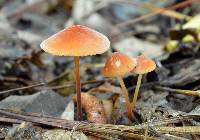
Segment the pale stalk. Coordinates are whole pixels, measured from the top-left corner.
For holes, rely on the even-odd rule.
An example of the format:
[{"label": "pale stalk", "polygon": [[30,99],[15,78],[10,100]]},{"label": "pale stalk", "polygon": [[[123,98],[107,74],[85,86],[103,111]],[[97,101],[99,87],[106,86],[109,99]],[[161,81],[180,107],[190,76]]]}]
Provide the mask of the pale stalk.
[{"label": "pale stalk", "polygon": [[141,84],[142,78],[142,74],[139,74],[136,87],[135,90],[135,91],[132,103],[131,104],[132,109],[134,109],[134,108],[136,104],[137,98],[138,98],[139,90]]},{"label": "pale stalk", "polygon": [[133,120],[134,116],[132,111],[131,104],[129,98],[128,91],[126,87],[122,78],[120,77],[118,77],[119,82],[121,86],[123,94],[125,98],[127,110],[128,118],[131,120]]}]

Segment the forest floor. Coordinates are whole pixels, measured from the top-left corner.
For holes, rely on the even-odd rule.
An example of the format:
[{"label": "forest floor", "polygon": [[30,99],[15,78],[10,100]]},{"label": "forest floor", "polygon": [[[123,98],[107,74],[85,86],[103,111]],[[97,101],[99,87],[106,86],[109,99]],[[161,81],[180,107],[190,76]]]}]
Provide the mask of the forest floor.
[{"label": "forest floor", "polygon": [[[0,139],[13,140],[38,140],[43,139],[54,140],[79,139],[83,140],[92,139],[146,139],[155,140],[159,139],[176,140],[196,140],[200,139],[200,99],[200,58],[200,0],[195,0],[177,1],[179,0],[163,1],[151,0],[147,3],[143,1],[137,1],[133,2],[128,0],[124,1],[120,0],[113,1],[99,0],[34,0],[20,0],[16,1],[8,0],[0,0]],[[76,103],[73,99],[75,92],[74,63],[72,57],[63,57],[50,55],[41,50],[40,43],[51,35],[73,24],[79,24],[87,26],[96,30],[106,35],[110,39],[111,47],[109,51],[101,55],[81,57],[80,66],[80,71],[82,87],[82,91],[83,116],[82,121],[77,121],[76,110]],[[141,54],[145,54],[154,60],[157,66],[155,70],[144,75],[143,77],[139,95],[136,105],[133,111],[134,115],[134,120],[129,120],[127,116],[126,106],[118,80],[115,78],[107,78],[103,76],[102,70],[107,58],[111,53],[117,51],[121,52],[134,58]],[[134,74],[127,74],[123,79],[128,90],[130,99],[132,100],[137,81],[138,75]],[[105,115],[106,123],[101,123],[93,120],[94,114],[91,113],[91,108],[95,110],[93,106],[97,104],[102,109]],[[88,116],[92,114],[92,118]]]}]

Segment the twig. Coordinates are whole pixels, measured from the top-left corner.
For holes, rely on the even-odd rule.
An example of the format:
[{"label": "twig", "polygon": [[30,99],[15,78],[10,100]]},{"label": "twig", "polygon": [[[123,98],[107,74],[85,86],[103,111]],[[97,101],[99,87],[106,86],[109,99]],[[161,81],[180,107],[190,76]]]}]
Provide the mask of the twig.
[{"label": "twig", "polygon": [[176,134],[199,134],[200,132],[200,126],[185,126],[181,127],[156,127],[155,130],[165,133]]},{"label": "twig", "polygon": [[[31,122],[37,124],[51,126],[64,129],[68,129],[70,130],[75,126],[76,126],[76,130],[82,131],[88,133],[86,132],[93,133],[97,133],[109,135],[118,135],[133,138],[143,138],[144,136],[143,134],[138,131],[134,127],[121,125],[102,124],[92,123],[83,122],[73,121],[63,120],[58,118],[48,117],[43,117],[31,114],[32,115],[25,113],[21,114],[13,112],[9,112],[5,110],[0,110],[0,115],[20,120]],[[151,137],[146,138],[150,140],[155,140],[155,138]]]},{"label": "twig", "polygon": [[[38,115],[36,115],[25,113],[20,114],[18,113],[13,112],[9,112],[6,110],[0,110],[0,115],[5,116],[8,118],[16,119],[31,122],[37,124],[50,126],[64,129],[68,129],[70,130],[74,127],[76,126],[76,130],[82,131],[86,133],[88,132],[91,133],[95,133],[109,135],[116,135],[128,137],[133,138],[144,138],[144,131],[146,127],[146,123],[140,125],[134,126],[117,125],[105,124],[90,123],[86,122],[72,121],[65,120],[57,118],[49,117],[42,117]],[[189,115],[187,116],[181,116],[155,122],[149,123],[149,127],[154,129],[159,132],[165,133],[178,134],[193,134],[200,133],[200,126],[195,126],[175,127],[166,127],[158,126],[164,124],[177,122],[178,121],[182,121],[186,119],[189,119],[200,118],[200,116],[198,115]],[[153,140],[157,139],[149,136],[148,138],[148,139]],[[166,123],[161,123],[161,122],[165,122]]]},{"label": "twig", "polygon": [[16,119],[8,118],[4,117],[0,117],[0,122],[13,123],[19,124],[17,123],[22,123],[23,121]]},{"label": "twig", "polygon": [[160,138],[163,138],[165,140],[173,140],[171,139],[176,140],[190,140],[188,139],[184,139],[186,138],[176,136],[169,134],[162,134],[162,133],[155,130],[154,128],[150,127],[149,130],[156,136]]},{"label": "twig", "polygon": [[112,1],[108,0],[108,2],[113,3],[123,3],[131,5],[143,7],[148,9],[152,11],[153,12],[157,12],[159,10],[163,10],[165,9],[165,11],[160,13],[160,14],[176,18],[176,19],[183,20],[183,19],[190,20],[191,18],[190,16],[186,15],[183,14],[176,11],[171,10],[167,9],[158,7],[159,6],[154,6],[154,5],[147,2],[140,4],[137,3],[129,0],[116,0]]},{"label": "twig", "polygon": [[186,0],[188,1],[184,1],[174,5],[168,7],[163,9],[161,9],[157,11],[155,11],[151,13],[141,16],[135,19],[130,20],[120,23],[116,25],[115,26],[119,28],[120,27],[124,27],[137,22],[141,21],[150,17],[156,16],[157,15],[168,10],[172,10],[185,7],[186,6],[192,3],[196,2],[200,2],[199,0]]},{"label": "twig", "polygon": [[[0,91],[0,95],[1,95],[12,92],[16,91],[23,90],[27,89],[32,88],[43,86],[47,85],[45,84],[47,83],[37,83],[39,84],[35,84],[31,85],[18,88],[11,89],[3,91]],[[56,89],[67,88],[75,86],[75,84],[76,83],[72,82],[65,85],[61,85],[48,87],[50,88],[48,89]],[[94,84],[98,83],[107,82],[105,81],[110,81],[113,79],[105,79],[101,80],[94,80],[83,82],[82,85]]]},{"label": "twig", "polygon": [[[82,86],[90,84],[94,84],[101,83],[109,81],[112,81],[114,79],[108,78],[107,79],[99,80],[94,80],[83,82],[82,81]],[[50,87],[50,89],[59,89],[64,88],[76,86],[74,84],[76,83],[69,83],[71,84],[63,85],[62,85]]]},{"label": "twig", "polygon": [[176,140],[190,140],[182,137],[181,137],[169,134],[165,134],[165,136],[169,138],[169,140],[173,140],[171,139]]},{"label": "twig", "polygon": [[166,10],[162,13],[161,14],[171,17],[181,20],[185,20],[183,19],[188,20],[189,20],[193,17],[185,15],[181,13],[167,9],[158,7],[153,5],[149,3],[145,3],[143,6],[148,9],[155,12],[159,10]]},{"label": "twig", "polygon": [[101,138],[104,140],[119,140],[121,139],[115,138],[114,138],[110,135],[108,135],[96,133],[87,132],[86,134],[88,134],[88,135],[96,137]]},{"label": "twig", "polygon": [[0,95],[5,94],[11,92],[22,90],[29,89],[30,88],[37,87],[45,85],[45,83],[37,83],[39,84],[35,84],[31,85],[18,88],[11,89],[3,91],[0,91]]},{"label": "twig", "polygon": [[[179,116],[165,119],[160,120],[153,122],[150,123],[149,126],[150,127],[160,126],[169,124],[174,123],[179,123],[181,121],[187,121],[195,119],[199,119],[200,117],[199,115],[181,115],[183,116]],[[133,126],[137,128],[141,128],[145,129],[147,125],[147,123],[143,123],[141,124]]]},{"label": "twig", "polygon": [[171,92],[175,92],[175,93],[187,95],[192,96],[196,96],[200,97],[200,92],[199,91],[187,90],[177,89],[173,89],[168,87],[156,86],[155,88],[159,90],[162,90]]}]

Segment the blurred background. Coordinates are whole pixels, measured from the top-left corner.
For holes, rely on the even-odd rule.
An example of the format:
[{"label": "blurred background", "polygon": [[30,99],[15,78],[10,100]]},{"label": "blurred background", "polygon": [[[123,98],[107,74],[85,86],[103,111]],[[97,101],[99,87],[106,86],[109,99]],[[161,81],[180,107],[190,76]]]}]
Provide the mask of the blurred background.
[{"label": "blurred background", "polygon": [[[0,90],[4,90],[28,85],[40,82],[48,82],[60,75],[65,80],[56,81],[56,85],[63,84],[73,80],[73,73],[69,72],[73,68],[72,57],[57,57],[42,52],[39,45],[41,41],[60,30],[73,24],[78,24],[85,25],[105,34],[111,41],[111,48],[110,52],[115,51],[119,51],[135,58],[138,54],[143,53],[152,58],[164,57],[164,53],[174,50],[175,46],[173,41],[169,43],[173,44],[166,48],[166,44],[170,41],[169,34],[170,29],[174,28],[181,29],[182,26],[194,16],[198,15],[200,11],[200,5],[198,0],[120,0],[14,0],[0,0],[0,85],[1,83]],[[102,79],[101,69],[109,53],[103,54],[105,55],[89,57],[85,57],[81,60],[82,70],[87,76],[82,75],[83,80]],[[66,88],[64,93],[69,93]]]},{"label": "blurred background", "polygon": [[[134,123],[138,123],[148,122],[152,114],[152,120],[157,120],[169,118],[179,115],[190,113],[200,114],[199,110],[200,69],[200,0],[0,0],[0,108],[26,112],[32,112],[50,116],[59,117],[69,120],[74,120],[76,109],[71,97],[75,94],[74,65],[72,57],[62,57],[56,56],[43,52],[40,47],[40,43],[45,39],[59,31],[74,24],[79,24],[87,26],[96,30],[106,35],[111,40],[111,49],[107,52],[101,55],[81,57],[81,73],[82,91],[96,96],[91,96],[98,102],[103,102],[104,107],[108,113],[108,122],[114,124],[132,124],[127,118],[125,104],[124,100],[121,96],[121,89],[118,82],[115,78],[110,79],[106,78],[102,75],[102,69],[107,58],[112,52],[119,51],[132,57],[136,57],[140,54],[144,54],[155,60],[157,66],[156,70],[151,72],[144,76],[136,108],[134,111],[136,118]],[[131,98],[132,98],[138,75],[134,74],[130,74],[123,77]],[[0,123],[0,139],[5,137],[1,137],[1,127],[6,130],[4,135],[10,134],[15,134],[16,127],[9,124],[9,128]],[[192,130],[199,130],[199,121],[195,121],[188,118],[186,122],[181,120],[176,126],[197,125],[198,129]],[[27,126],[25,130],[32,130],[29,124],[25,125],[21,127]],[[179,89],[193,90],[192,92],[176,90]],[[187,133],[187,138],[191,138],[191,135]],[[152,131],[152,132],[160,137],[161,135]],[[194,134],[194,139],[200,139]],[[175,126],[174,122],[168,126]],[[84,102],[89,103],[88,98]],[[190,128],[187,130],[193,134]],[[86,114],[91,111],[85,110]]]},{"label": "blurred background", "polygon": [[[166,50],[165,46],[169,40],[169,30],[176,27],[178,29],[189,20],[200,12],[199,4],[198,0],[188,0],[184,1],[178,0],[99,0],[14,0],[0,0],[0,77],[2,86],[0,88],[2,90],[29,84],[41,81],[49,81],[62,73],[73,68],[72,58],[60,57],[56,57],[42,52],[39,45],[41,41],[60,30],[73,24],[80,24],[88,26],[107,35],[111,42],[111,51],[119,51],[134,57],[141,53],[145,54],[152,58],[158,58],[168,50],[172,50],[177,47],[172,42]],[[91,75],[95,74],[97,79],[101,79],[100,70],[106,58],[105,53],[104,57],[98,56],[84,58],[81,63],[85,66],[83,71]],[[66,79],[70,81],[74,77],[69,74]],[[85,76],[84,80],[93,79],[93,77]],[[91,64],[97,66],[89,70]],[[164,7],[169,7],[167,11]]]}]

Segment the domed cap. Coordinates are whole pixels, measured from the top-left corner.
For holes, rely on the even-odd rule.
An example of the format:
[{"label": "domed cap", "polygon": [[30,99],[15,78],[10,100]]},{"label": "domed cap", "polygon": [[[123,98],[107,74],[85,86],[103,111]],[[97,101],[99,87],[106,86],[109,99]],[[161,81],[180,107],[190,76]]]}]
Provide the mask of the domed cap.
[{"label": "domed cap", "polygon": [[46,52],[50,53],[54,55],[67,56],[83,56],[92,55],[101,54],[108,50],[110,46],[110,42],[108,38],[104,35],[94,30],[84,26],[80,25],[73,25],[53,35],[47,39],[43,41],[40,45],[42,49]]},{"label": "domed cap", "polygon": [[132,71],[135,72],[137,74],[142,74],[147,73],[153,71],[156,67],[156,65],[154,61],[144,55],[141,55],[136,58],[137,63],[136,68]]},{"label": "domed cap", "polygon": [[128,73],[133,69],[135,68],[136,64],[136,63],[135,59],[132,58],[128,56],[118,52],[116,52],[112,54],[107,60],[105,65],[103,69],[103,72],[104,76],[111,77],[115,77],[124,75]]}]

